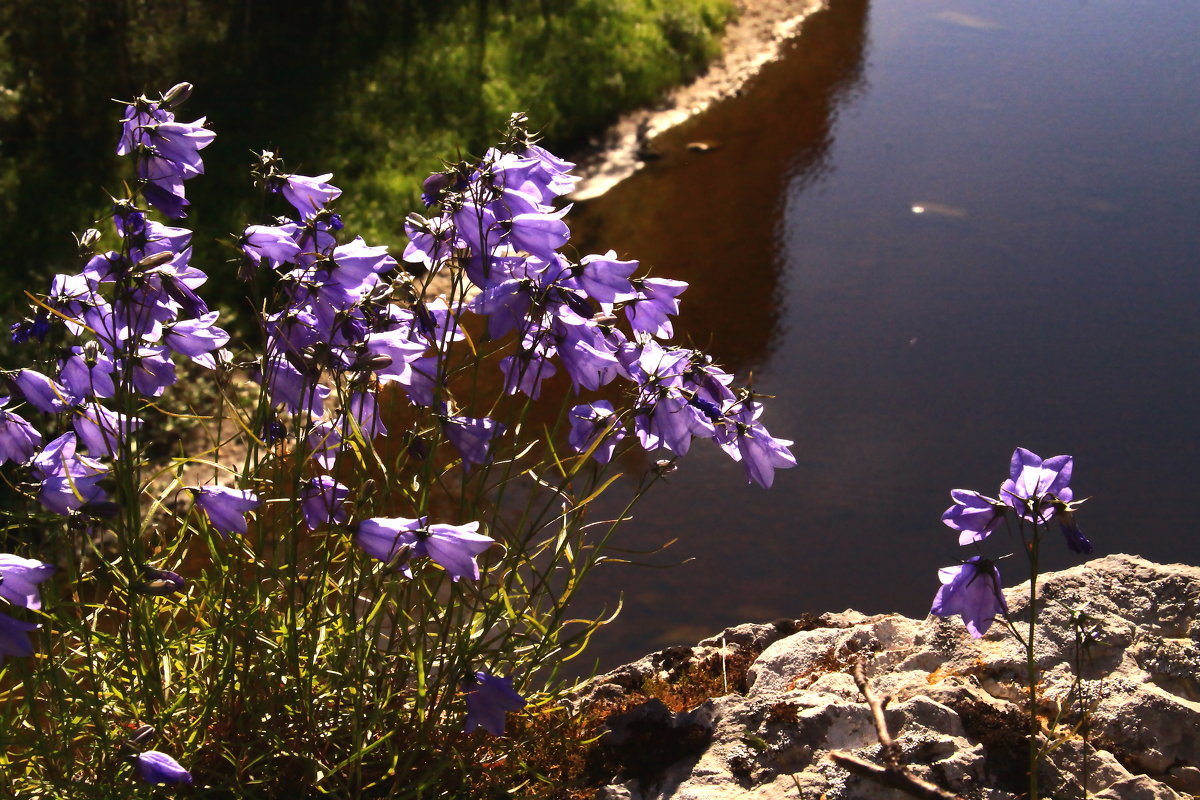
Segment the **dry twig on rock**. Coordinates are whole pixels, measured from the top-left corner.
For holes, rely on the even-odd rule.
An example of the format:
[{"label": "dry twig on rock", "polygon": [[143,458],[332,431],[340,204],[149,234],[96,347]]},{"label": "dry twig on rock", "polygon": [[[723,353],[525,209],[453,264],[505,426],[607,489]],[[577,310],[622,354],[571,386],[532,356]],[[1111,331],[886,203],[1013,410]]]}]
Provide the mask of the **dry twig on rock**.
[{"label": "dry twig on rock", "polygon": [[854,667],[853,676],[857,686],[871,710],[885,765],[882,767],[845,751],[830,751],[830,758],[847,770],[924,800],[959,800],[955,795],[911,773],[905,764],[900,746],[893,740],[887,727],[884,711],[887,699],[881,702],[872,690],[863,672],[861,659]]}]

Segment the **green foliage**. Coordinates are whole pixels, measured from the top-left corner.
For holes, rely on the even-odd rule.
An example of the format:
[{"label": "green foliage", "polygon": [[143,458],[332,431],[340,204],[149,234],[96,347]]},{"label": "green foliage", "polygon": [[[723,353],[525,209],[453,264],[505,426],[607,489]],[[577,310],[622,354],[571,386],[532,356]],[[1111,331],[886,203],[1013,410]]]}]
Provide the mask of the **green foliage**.
[{"label": "green foliage", "polygon": [[[5,272],[12,276],[48,275],[73,262],[74,244],[64,229],[81,230],[104,212],[91,188],[98,185],[120,195],[109,108],[94,108],[93,97],[130,98],[150,86],[170,85],[185,75],[203,90],[195,101],[222,132],[226,147],[210,159],[209,175],[192,189],[195,210],[188,224],[197,230],[197,257],[215,270],[218,284],[233,284],[217,268],[230,254],[209,243],[227,235],[256,208],[228,198],[245,196],[245,183],[221,176],[240,174],[252,149],[280,149],[297,172],[333,170],[349,196],[344,210],[368,239],[397,239],[404,217],[395,210],[414,206],[421,180],[455,152],[478,153],[517,108],[538,122],[549,146],[562,151],[578,145],[625,110],[654,100],[663,90],[696,74],[717,51],[719,33],[734,11],[730,0],[345,0],[311,4],[301,13],[285,0],[179,0],[150,4],[124,0],[9,0],[0,6],[0,237],[6,244]],[[13,282],[0,286],[0,304],[12,301]],[[259,140],[261,130],[276,131],[273,141]]]}]

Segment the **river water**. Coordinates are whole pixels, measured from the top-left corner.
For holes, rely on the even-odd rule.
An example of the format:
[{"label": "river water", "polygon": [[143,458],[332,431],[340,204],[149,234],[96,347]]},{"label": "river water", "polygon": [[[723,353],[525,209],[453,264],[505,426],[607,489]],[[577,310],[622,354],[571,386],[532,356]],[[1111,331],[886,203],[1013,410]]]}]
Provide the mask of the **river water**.
[{"label": "river water", "polygon": [[[995,493],[1017,444],[1044,455],[1074,454],[1076,496],[1093,496],[1078,518],[1100,554],[1124,552],[1200,565],[1195,507],[1200,459],[1200,5],[1192,0],[985,3],[939,0],[833,0],[742,93],[665,135],[655,145],[663,157],[572,216],[580,251],[613,249],[652,265],[656,274],[688,280],[680,328],[762,392],[775,395],[763,419],[774,434],[795,440],[798,468],[778,473],[772,490],[746,486],[739,467],[714,448],[696,446],[666,487],[657,487],[621,534],[620,546],[643,552],[678,538],[666,552],[632,558],[666,569],[612,565],[593,572],[585,604],[590,611],[624,597],[621,618],[596,636],[590,655],[603,669],[665,645],[692,643],[730,624],[848,608],[923,616],[937,587],[936,570],[961,558],[954,534],[938,522],[953,487]],[[1048,546],[1051,569],[1077,563],[1055,533]],[[1023,561],[1003,561],[1008,585],[1019,582]]]}]

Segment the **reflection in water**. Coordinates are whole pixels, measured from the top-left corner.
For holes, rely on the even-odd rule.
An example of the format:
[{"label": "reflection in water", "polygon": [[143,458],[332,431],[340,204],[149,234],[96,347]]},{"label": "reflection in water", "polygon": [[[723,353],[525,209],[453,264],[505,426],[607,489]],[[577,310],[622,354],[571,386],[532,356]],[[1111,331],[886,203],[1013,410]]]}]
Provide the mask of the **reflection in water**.
[{"label": "reflection in water", "polygon": [[[663,492],[651,492],[621,543],[640,552],[680,539],[656,564],[694,557],[694,562],[666,570],[600,569],[590,587],[597,606],[625,591],[625,611],[594,651],[607,665],[666,644],[690,643],[730,623],[846,608],[923,615],[936,587],[936,569],[962,557],[954,536],[937,521],[954,486],[996,490],[1014,446],[1076,457],[1074,488],[1090,500],[1080,519],[1099,554],[1132,551],[1160,561],[1200,562],[1192,499],[1200,472],[1200,417],[1194,409],[1200,347],[1200,148],[1200,3],[1047,3],[1025,0],[987,6],[986,19],[964,16],[959,0],[890,0],[868,8],[835,0],[832,11],[810,19],[800,39],[739,98],[713,108],[661,144],[665,157],[586,210],[591,246],[612,247],[689,282],[682,327],[736,371],[754,370],[755,389],[778,396],[764,420],[774,434],[796,439],[797,468],[779,474],[771,492],[747,488],[736,464],[698,445]],[[1076,564],[1056,533],[1046,553],[1050,569]],[[1019,557],[1002,562],[1008,583],[1019,580]],[[720,144],[705,154],[687,151],[691,140]]]},{"label": "reflection in water", "polygon": [[[862,77],[867,0],[835,0],[831,8],[808,19],[780,62],[772,64],[740,96],[716,105],[704,114],[665,133],[653,143],[662,157],[598,199],[579,205],[572,217],[576,245],[583,253],[610,247],[651,267],[657,275],[691,282],[683,298],[680,328],[723,363],[744,372],[763,364],[772,347],[780,319],[776,239],[781,208],[775,200],[798,175],[817,179],[827,170],[827,154],[838,106]],[[697,139],[712,146],[703,153],[687,147]]]},{"label": "reflection in water", "polygon": [[[583,253],[612,246],[623,256],[638,258],[658,275],[690,281],[691,286],[683,296],[680,330],[741,377],[754,370],[756,388],[770,390],[762,371],[781,334],[782,299],[777,251],[785,189],[796,181],[816,181],[829,172],[828,155],[839,108],[862,82],[868,0],[834,0],[832,7],[809,18],[780,61],[769,65],[742,93],[656,139],[654,148],[664,156],[573,215],[576,245]],[[621,566],[592,573],[583,603],[611,606],[620,592],[627,593],[619,623],[598,633],[590,655],[600,655],[606,663],[637,656],[652,646],[696,639],[722,623],[774,615],[788,606],[786,582],[774,582],[735,603],[712,588],[732,563],[741,578],[771,570],[787,552],[784,540],[767,529],[772,516],[759,487],[746,487],[741,468],[715,449],[698,444],[666,486],[657,486],[636,510],[636,520],[624,527],[619,544],[643,554],[676,537],[681,542],[663,555],[626,557],[663,564],[698,555],[704,560],[679,569],[641,570]],[[784,397],[769,408],[764,422],[779,436],[800,429]],[[706,153],[687,146],[697,140],[713,145]],[[787,476],[780,473],[781,492],[789,492]]]}]

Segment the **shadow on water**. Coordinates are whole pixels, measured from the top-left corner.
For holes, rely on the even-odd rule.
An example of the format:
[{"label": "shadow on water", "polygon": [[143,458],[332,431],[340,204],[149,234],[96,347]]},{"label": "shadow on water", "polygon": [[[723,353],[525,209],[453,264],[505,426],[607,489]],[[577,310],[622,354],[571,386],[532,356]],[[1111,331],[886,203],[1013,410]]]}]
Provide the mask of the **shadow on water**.
[{"label": "shadow on water", "polygon": [[[768,65],[736,97],[719,103],[652,142],[658,158],[603,196],[578,207],[572,218],[575,245],[582,253],[614,248],[621,256],[637,258],[657,275],[689,281],[677,329],[743,379],[766,365],[782,334],[783,306],[778,239],[782,230],[785,190],[797,180],[817,184],[830,170],[829,154],[839,110],[863,86],[868,0],[834,0],[829,9],[811,16],[777,61]],[[746,581],[787,557],[787,547],[758,487],[747,487],[740,467],[707,443],[698,443],[666,486],[657,486],[618,535],[617,546],[634,550],[623,557],[663,566],[696,556],[703,561],[678,568],[646,570],[621,565],[593,572],[580,605],[610,606],[622,592],[625,604],[618,624],[599,631],[588,654],[610,664],[637,656],[656,646],[693,641],[724,624],[779,615],[788,607],[787,582],[765,582],[735,597],[714,590],[722,575],[736,573],[736,581]],[[797,429],[782,399],[767,412],[766,422],[778,436]],[[680,543],[666,552],[640,556],[677,537]]]}]

